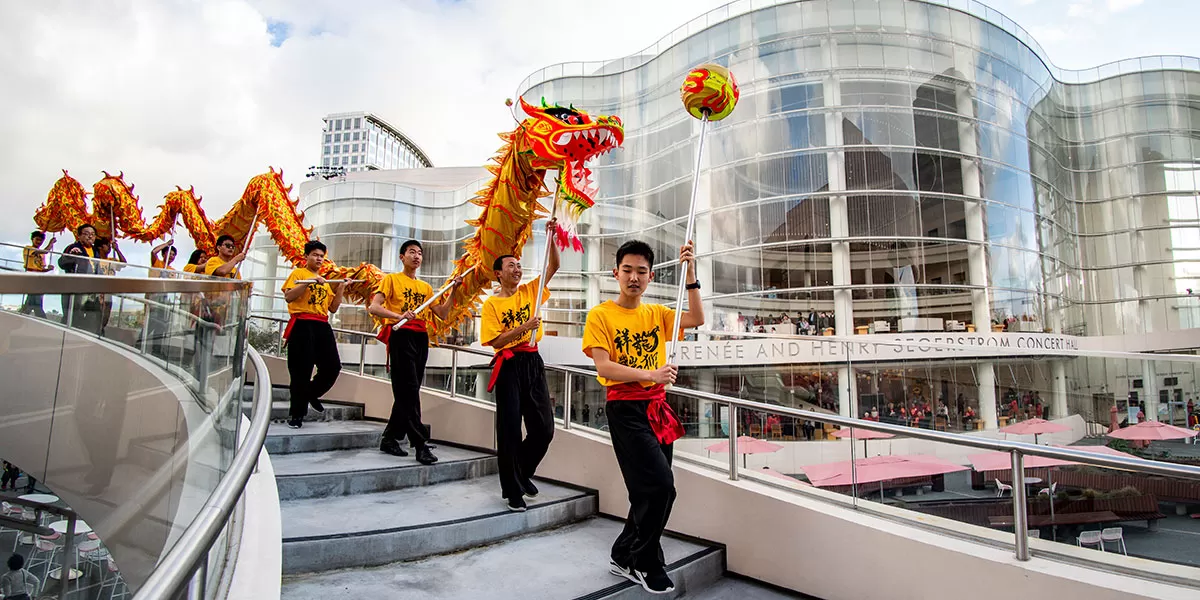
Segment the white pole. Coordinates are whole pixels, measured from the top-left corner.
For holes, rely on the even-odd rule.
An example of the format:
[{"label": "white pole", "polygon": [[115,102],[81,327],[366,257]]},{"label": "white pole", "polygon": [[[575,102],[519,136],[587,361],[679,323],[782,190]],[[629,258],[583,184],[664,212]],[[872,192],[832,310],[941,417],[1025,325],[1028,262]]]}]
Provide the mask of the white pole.
[{"label": "white pole", "polygon": [[[531,320],[539,316],[542,302],[543,291],[547,285],[545,275],[550,256],[551,246],[554,242],[549,230],[546,231],[546,248],[544,254],[539,277],[540,278],[536,293],[534,306],[531,312]],[[558,204],[558,192],[561,188],[561,181],[559,179],[553,199],[552,209],[550,217],[551,223],[556,216]],[[532,331],[529,345],[533,347],[537,347],[538,337],[538,331]]]},{"label": "white pole", "polygon": [[[691,196],[684,239],[684,245],[692,239],[695,223],[696,199],[698,191],[704,144],[709,123],[707,110],[702,118],[698,144]],[[671,331],[666,333],[671,341],[666,362],[671,365],[674,361],[680,341],[678,333],[680,328],[683,311],[683,302],[686,291],[687,267],[686,263],[680,262],[675,309],[675,316]]]},{"label": "white pole", "polygon": [[[452,277],[440,290],[418,307],[411,312],[417,314],[429,308],[440,297],[456,285]],[[409,320],[403,319],[393,326],[393,330],[399,329]],[[468,269],[459,276],[464,278],[469,274],[476,269],[476,265]]]}]

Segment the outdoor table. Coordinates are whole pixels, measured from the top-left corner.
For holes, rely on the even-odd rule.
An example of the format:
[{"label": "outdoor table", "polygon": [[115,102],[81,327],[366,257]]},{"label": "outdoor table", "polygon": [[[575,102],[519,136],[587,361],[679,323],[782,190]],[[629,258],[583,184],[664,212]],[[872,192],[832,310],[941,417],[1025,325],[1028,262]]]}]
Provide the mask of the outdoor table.
[{"label": "outdoor table", "polygon": [[59,502],[60,498],[54,495],[35,493],[33,494],[26,494],[18,497],[18,499],[39,504],[51,504]]},{"label": "outdoor table", "polygon": [[[89,533],[93,530],[87,523],[81,520],[77,520],[75,526],[74,535],[80,535]],[[67,532],[68,523],[67,519],[53,522],[49,526],[51,529],[59,533],[64,534]]]},{"label": "outdoor table", "polygon": [[1032,488],[1032,486],[1042,483],[1043,479],[1038,477],[1026,476],[1024,480],[1026,486],[1027,496],[1028,499],[1031,495],[1029,492]]}]

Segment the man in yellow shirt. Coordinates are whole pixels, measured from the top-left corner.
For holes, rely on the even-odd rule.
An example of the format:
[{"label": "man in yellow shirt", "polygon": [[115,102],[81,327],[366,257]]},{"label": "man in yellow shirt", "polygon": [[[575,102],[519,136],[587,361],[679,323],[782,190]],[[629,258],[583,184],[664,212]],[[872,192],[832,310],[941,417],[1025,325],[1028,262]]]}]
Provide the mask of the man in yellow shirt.
[{"label": "man in yellow shirt", "polygon": [[421,423],[420,388],[423,381],[429,343],[425,322],[430,311],[439,318],[446,318],[451,307],[452,294],[446,294],[444,300],[418,315],[415,311],[433,294],[432,286],[416,278],[416,272],[423,260],[423,248],[417,240],[408,240],[402,244],[400,254],[404,272],[390,274],[384,277],[375,290],[369,310],[371,314],[384,320],[379,337],[387,345],[394,402],[391,414],[381,442],[380,451],[396,456],[407,456],[407,452],[400,447],[399,440],[406,436],[416,453],[417,460],[423,464],[434,464],[437,460],[428,447],[428,432]]},{"label": "man in yellow shirt", "polygon": [[[559,267],[559,254],[551,235],[554,225],[553,220],[547,227],[547,239],[551,246],[550,256],[543,275],[524,285],[520,284],[523,272],[519,259],[511,255],[499,256],[493,263],[494,274],[501,289],[485,300],[481,312],[481,343],[496,350],[488,391],[495,391],[498,470],[502,494],[510,511],[523,512],[528,507],[522,496],[537,497],[538,491],[532,479],[551,442],[554,430],[553,409],[545,378],[544,363],[535,345],[529,345],[534,331],[537,343],[543,336],[541,317],[532,317],[539,285],[543,287],[542,303],[550,297],[549,283]],[[521,440],[523,420],[527,437]]]},{"label": "man in yellow shirt", "polygon": [[[673,337],[674,311],[661,305],[642,303],[641,297],[654,278],[652,249],[642,241],[628,241],[617,250],[614,274],[620,288],[619,297],[592,308],[587,315],[582,347],[585,354],[593,359],[600,383],[606,388],[606,412],[613,447],[629,495],[630,511],[624,528],[611,549],[610,573],[633,580],[650,593],[663,594],[673,591],[675,586],[666,572],[660,540],[676,496],[671,468],[672,442],[683,436],[683,428],[666,401],[666,386],[675,382],[678,367],[666,363],[666,345]],[[687,264],[688,312],[681,317],[681,328],[693,328],[704,324],[703,306],[696,277],[692,242],[680,248],[680,261]]]},{"label": "man in yellow shirt", "polygon": [[240,274],[237,267],[246,257],[246,253],[237,251],[234,238],[228,235],[220,235],[216,241],[217,255],[211,258],[205,263],[203,271],[205,275],[235,279],[240,279]]},{"label": "man in yellow shirt", "polygon": [[174,247],[173,240],[169,240],[154,247],[151,251],[151,268],[161,270],[156,275],[163,278],[168,278],[172,275],[166,271],[174,271],[172,264],[177,255],[177,248]]},{"label": "man in yellow shirt", "polygon": [[[24,268],[25,272],[42,273],[53,271],[46,263],[46,257],[53,249],[57,238],[52,238],[46,248],[42,250],[42,245],[45,241],[45,233],[41,231],[32,231],[31,236],[31,244],[23,249]],[[46,317],[43,305],[43,294],[27,294],[20,310],[21,314],[31,314],[43,319]]]},{"label": "man in yellow shirt", "polygon": [[284,333],[288,346],[287,364],[290,377],[290,390],[291,402],[288,424],[293,429],[301,429],[309,404],[318,412],[325,412],[320,398],[333,387],[342,368],[342,364],[335,337],[328,320],[330,314],[336,313],[342,300],[345,288],[344,280],[331,287],[319,273],[327,249],[323,243],[313,240],[304,245],[306,264],[293,270],[281,288],[291,317]]}]

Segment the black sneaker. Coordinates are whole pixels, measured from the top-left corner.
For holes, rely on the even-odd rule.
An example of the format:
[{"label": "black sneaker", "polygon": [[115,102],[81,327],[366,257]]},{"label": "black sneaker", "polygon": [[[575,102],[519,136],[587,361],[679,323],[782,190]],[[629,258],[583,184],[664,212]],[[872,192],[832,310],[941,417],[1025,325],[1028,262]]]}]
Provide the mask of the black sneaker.
[{"label": "black sneaker", "polygon": [[406,457],[410,454],[400,446],[399,442],[393,439],[383,438],[380,445],[380,450],[385,453],[393,456],[402,457]]},{"label": "black sneaker", "polygon": [[641,571],[634,569],[633,572],[637,582],[648,592],[652,594],[666,594],[674,591],[674,584],[662,566],[659,566],[650,571]]},{"label": "black sneaker", "polygon": [[513,512],[524,512],[527,510],[527,506],[522,497],[515,497],[507,500],[507,509]]},{"label": "black sneaker", "polygon": [[609,571],[613,575],[626,578],[636,583],[641,584],[641,582],[634,574],[632,568],[620,565],[616,559],[610,558]]},{"label": "black sneaker", "polygon": [[427,446],[416,449],[416,460],[424,465],[431,465],[437,462],[438,458],[434,456]]},{"label": "black sneaker", "polygon": [[325,409],[322,403],[317,399],[313,399],[315,400],[310,401],[310,405],[315,411],[319,413],[324,413]]},{"label": "black sneaker", "polygon": [[537,498],[539,491],[530,479],[523,478],[519,478],[519,482],[524,496],[532,499]]},{"label": "black sneaker", "polygon": [[294,418],[289,418],[287,422],[288,427],[292,429],[299,429],[302,427],[303,423],[302,419]]}]

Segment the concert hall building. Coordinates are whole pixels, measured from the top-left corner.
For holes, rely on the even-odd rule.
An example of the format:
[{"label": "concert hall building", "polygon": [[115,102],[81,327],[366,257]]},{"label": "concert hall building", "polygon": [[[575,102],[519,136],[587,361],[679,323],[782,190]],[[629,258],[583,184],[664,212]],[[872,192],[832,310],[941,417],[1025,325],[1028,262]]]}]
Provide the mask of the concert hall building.
[{"label": "concert hall building", "polygon": [[[533,73],[518,86],[516,94],[620,116],[626,127],[625,145],[594,165],[601,194],[580,225],[585,253],[565,255],[548,316],[570,362],[587,308],[616,293],[609,271],[617,245],[634,237],[651,243],[659,255],[653,301],[673,302],[677,267],[670,262],[683,240],[700,124],[682,109],[678,88],[692,66],[711,61],[728,67],[740,83],[741,99],[732,116],[711,125],[701,158],[696,241],[709,330],[761,334],[750,339],[702,334],[681,352],[684,384],[732,395],[859,416],[888,406],[946,402],[949,429],[1003,424],[1010,401],[1040,403],[1050,419],[1075,415],[1107,425],[1110,407],[1140,406],[1149,419],[1180,420],[1182,406],[1195,395],[1196,379],[1190,364],[1071,355],[1079,350],[1193,353],[1200,341],[1200,215],[1200,59],[1174,56],[1132,59],[1077,72],[1057,68],[1026,30],[979,2],[804,0],[786,2],[734,2],[684,24],[642,52],[608,62],[555,64]],[[411,235],[427,241],[425,275],[439,282],[478,209],[467,201],[487,175],[482,169],[420,169],[426,180],[405,171],[352,172],[342,181],[311,181],[301,185],[301,205],[338,262],[370,261],[394,270],[398,243]],[[979,420],[961,418],[969,406]]]}]

